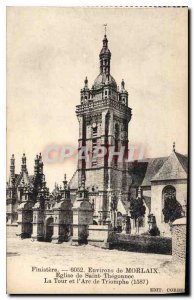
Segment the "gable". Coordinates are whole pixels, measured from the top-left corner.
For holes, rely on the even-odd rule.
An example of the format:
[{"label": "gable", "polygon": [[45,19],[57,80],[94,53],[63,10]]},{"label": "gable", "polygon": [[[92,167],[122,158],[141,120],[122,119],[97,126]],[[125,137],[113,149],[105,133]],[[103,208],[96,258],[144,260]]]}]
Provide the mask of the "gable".
[{"label": "gable", "polygon": [[31,176],[29,176],[27,172],[22,172],[17,176],[16,181],[16,187],[18,187],[22,181],[23,179],[24,181],[25,186],[27,184],[28,186],[28,184],[32,186],[32,182],[34,177],[33,175]]}]

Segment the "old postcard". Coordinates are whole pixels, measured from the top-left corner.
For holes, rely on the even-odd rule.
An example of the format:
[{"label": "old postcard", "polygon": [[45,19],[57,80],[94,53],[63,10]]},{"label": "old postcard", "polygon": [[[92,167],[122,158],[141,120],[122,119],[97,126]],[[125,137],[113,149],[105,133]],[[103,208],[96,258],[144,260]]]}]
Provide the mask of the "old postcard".
[{"label": "old postcard", "polygon": [[185,265],[186,261],[188,184],[188,9],[184,7],[95,7],[7,7],[7,183],[6,187],[7,257],[7,294],[183,294],[188,291]]}]

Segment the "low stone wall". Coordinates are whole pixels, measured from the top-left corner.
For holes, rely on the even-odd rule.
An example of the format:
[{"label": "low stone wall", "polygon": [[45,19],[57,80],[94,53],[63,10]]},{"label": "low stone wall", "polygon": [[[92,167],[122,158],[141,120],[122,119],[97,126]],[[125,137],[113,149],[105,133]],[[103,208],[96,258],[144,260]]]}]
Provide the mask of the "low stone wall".
[{"label": "low stone wall", "polygon": [[154,253],[171,255],[172,253],[172,238],[163,237],[155,236],[147,236],[135,235],[112,233],[110,239],[110,249],[116,249],[126,251],[136,252],[149,253]]},{"label": "low stone wall", "polygon": [[174,262],[178,262],[185,263],[186,255],[186,218],[180,218],[182,219],[177,219],[172,225],[172,248],[173,260]]},{"label": "low stone wall", "polygon": [[105,248],[105,249],[109,249],[109,237],[112,232],[111,226],[109,225],[89,225],[89,230],[88,228],[89,234],[87,241],[88,239],[88,244],[98,247]]}]

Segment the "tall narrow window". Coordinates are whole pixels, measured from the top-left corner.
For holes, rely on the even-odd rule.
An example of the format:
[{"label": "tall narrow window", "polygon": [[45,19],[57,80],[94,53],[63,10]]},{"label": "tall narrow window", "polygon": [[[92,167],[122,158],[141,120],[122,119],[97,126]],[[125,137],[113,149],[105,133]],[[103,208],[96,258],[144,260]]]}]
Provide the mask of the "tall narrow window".
[{"label": "tall narrow window", "polygon": [[92,166],[96,166],[97,164],[97,160],[96,156],[94,152],[95,152],[95,149],[97,145],[97,126],[95,122],[92,126]]},{"label": "tall narrow window", "polygon": [[97,160],[96,156],[94,152],[96,148],[97,144],[97,139],[93,139],[92,142],[92,166],[96,166],[97,164]]},{"label": "tall narrow window", "polygon": [[[115,152],[118,152],[119,146],[119,125],[117,124],[115,124]],[[114,159],[115,163],[115,166],[118,166],[118,155],[115,155]]]}]

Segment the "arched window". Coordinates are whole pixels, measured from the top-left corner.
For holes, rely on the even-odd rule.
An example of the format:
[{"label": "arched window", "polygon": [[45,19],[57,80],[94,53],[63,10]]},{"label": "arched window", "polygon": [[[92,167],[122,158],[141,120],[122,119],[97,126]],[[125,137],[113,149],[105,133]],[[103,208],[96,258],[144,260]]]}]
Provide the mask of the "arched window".
[{"label": "arched window", "polygon": [[175,190],[174,186],[170,185],[166,186],[165,186],[162,192],[162,196],[163,202],[164,205],[164,201],[168,198],[176,197],[176,188]]},{"label": "arched window", "polygon": [[[166,208],[164,207],[167,207],[167,201],[169,201],[173,199],[176,199],[176,191],[175,187],[171,185],[168,185],[164,187],[162,191],[162,210]],[[162,222],[164,222],[164,215],[162,212]]]}]

